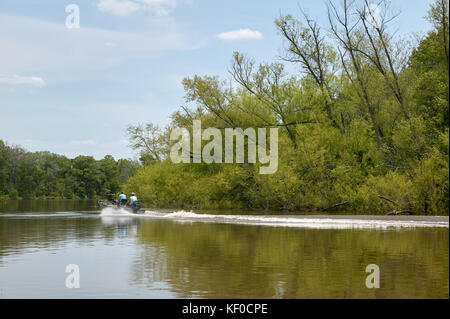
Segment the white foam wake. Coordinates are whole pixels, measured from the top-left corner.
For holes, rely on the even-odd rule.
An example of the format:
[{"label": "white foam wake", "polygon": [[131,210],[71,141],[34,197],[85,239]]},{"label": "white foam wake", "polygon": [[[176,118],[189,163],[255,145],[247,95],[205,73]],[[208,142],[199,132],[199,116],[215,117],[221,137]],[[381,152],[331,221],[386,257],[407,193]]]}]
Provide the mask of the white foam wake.
[{"label": "white foam wake", "polygon": [[407,227],[449,227],[449,222],[438,219],[434,220],[430,219],[421,220],[412,218],[410,219],[390,217],[380,216],[372,218],[365,216],[361,218],[350,216],[341,217],[333,216],[279,216],[281,217],[267,216],[239,215],[225,215],[197,214],[193,212],[179,211],[171,213],[164,213],[152,211],[146,211],[143,216],[184,221],[197,221],[223,223],[270,226],[281,227],[314,228],[319,229],[338,229],[361,228],[383,229]]},{"label": "white foam wake", "polygon": [[123,208],[105,207],[107,208],[103,208],[100,214],[100,216],[105,217],[112,216],[110,217],[121,216],[134,216],[136,215],[132,213]]}]

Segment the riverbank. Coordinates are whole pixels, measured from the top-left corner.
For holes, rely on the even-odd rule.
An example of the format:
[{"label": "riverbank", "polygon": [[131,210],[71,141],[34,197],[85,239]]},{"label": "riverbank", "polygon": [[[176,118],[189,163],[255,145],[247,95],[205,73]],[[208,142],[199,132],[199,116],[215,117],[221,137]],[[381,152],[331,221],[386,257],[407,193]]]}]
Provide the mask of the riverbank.
[{"label": "riverbank", "polygon": [[[141,201],[142,206],[149,210],[155,210],[165,212],[170,212],[182,210],[194,211],[203,214],[224,214],[235,215],[244,213],[248,215],[258,215],[307,216],[309,215],[314,216],[328,216],[332,215],[337,216],[371,216],[375,217],[392,216],[409,218],[434,217],[449,217],[449,212],[445,213],[427,214],[417,214],[399,210],[398,211],[390,210],[385,213],[381,212],[367,212],[359,210],[346,210],[344,209],[340,210],[336,208],[325,210],[304,209],[302,210],[272,209],[249,209],[237,208],[233,209],[221,208],[200,208],[189,206],[156,206],[148,205],[148,203]],[[394,214],[395,212],[399,214]]]},{"label": "riverbank", "polygon": [[[142,207],[151,211],[157,211],[163,213],[171,213],[182,210],[193,211],[199,214],[214,215],[225,215],[280,216],[304,216],[302,217],[312,216],[320,218],[320,216],[335,216],[338,218],[356,217],[367,218],[382,218],[387,217],[386,214],[360,211],[340,210],[317,211],[311,210],[298,210],[294,211],[286,210],[247,209],[238,208],[234,209],[199,209],[191,207],[157,207],[141,201]],[[74,199],[66,198],[51,198],[29,199],[17,199],[13,200],[6,198],[0,198],[0,211],[23,211],[33,209],[37,211],[42,210],[49,210],[53,211],[62,210],[81,209],[85,208],[85,210],[100,209],[97,204],[99,197],[95,198]],[[419,220],[422,218],[443,217],[448,219],[449,214],[442,213],[434,215],[406,215],[390,216],[408,220]]]},{"label": "riverbank", "polygon": [[[229,224],[282,227],[321,229],[380,229],[399,228],[422,227],[428,227],[449,228],[449,218],[444,216],[381,216],[359,215],[247,215],[211,214],[181,211],[171,212],[171,213],[156,211],[147,211],[138,217],[148,217],[167,220],[216,223]],[[116,214],[102,214],[102,216],[119,216]],[[128,212],[122,215],[131,216]]]}]

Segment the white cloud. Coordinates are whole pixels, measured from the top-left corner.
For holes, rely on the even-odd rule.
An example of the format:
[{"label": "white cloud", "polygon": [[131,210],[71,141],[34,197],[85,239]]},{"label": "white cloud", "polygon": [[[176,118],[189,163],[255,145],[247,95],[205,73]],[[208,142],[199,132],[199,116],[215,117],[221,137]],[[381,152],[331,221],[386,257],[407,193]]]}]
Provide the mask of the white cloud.
[{"label": "white cloud", "polygon": [[147,11],[152,13],[158,16],[164,16],[169,14],[172,10],[176,8],[178,0],[100,0],[97,5],[100,12],[108,13],[119,16],[127,16],[138,11]]},{"label": "white cloud", "polygon": [[40,86],[44,86],[45,82],[41,77],[29,76],[10,75],[0,74],[0,84],[17,85],[25,85]]},{"label": "white cloud", "polygon": [[254,31],[250,29],[246,28],[248,29],[243,29],[235,30],[227,32],[223,32],[217,35],[218,38],[224,40],[239,40],[262,39],[263,37],[262,33],[258,31]]},{"label": "white cloud", "polygon": [[[0,14],[0,66],[1,74],[11,75],[40,74],[62,74],[66,78],[70,78],[78,74],[88,74],[85,72],[109,69],[118,65],[124,61],[137,58],[152,58],[162,52],[193,49],[199,46],[189,41],[187,36],[183,34],[173,20],[166,18],[154,19],[148,22],[149,26],[145,35],[137,33],[115,31],[99,28],[83,27],[79,29],[67,29],[63,23],[55,23],[32,18],[4,14]],[[36,77],[32,78],[3,76],[3,82],[10,81],[43,84],[43,80]],[[66,76],[71,73],[71,77]]]},{"label": "white cloud", "polygon": [[100,0],[100,1],[97,6],[100,12],[109,13],[119,16],[126,16],[141,9],[141,5],[135,2],[127,0],[123,1],[115,0]]}]

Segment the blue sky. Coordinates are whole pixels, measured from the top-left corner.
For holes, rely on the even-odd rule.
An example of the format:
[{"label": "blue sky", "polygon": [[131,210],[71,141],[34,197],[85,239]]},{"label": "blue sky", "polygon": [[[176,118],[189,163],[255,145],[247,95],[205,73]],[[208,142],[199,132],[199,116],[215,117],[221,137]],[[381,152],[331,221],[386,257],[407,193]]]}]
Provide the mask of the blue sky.
[{"label": "blue sky", "polygon": [[[136,155],[128,146],[125,130],[128,125],[151,122],[163,126],[169,122],[169,116],[184,103],[184,94],[181,82],[182,78],[196,75],[217,75],[226,78],[233,51],[239,51],[247,54],[259,62],[271,62],[278,58],[282,48],[282,41],[276,32],[273,22],[281,13],[299,14],[299,5],[325,26],[327,21],[325,2],[320,0],[281,1],[233,0],[224,1],[206,0],[76,0],[66,1],[44,0],[0,0],[0,138],[11,144],[18,144],[31,151],[46,150],[71,157],[79,155],[91,155],[99,159],[109,153],[116,158],[132,158]],[[432,27],[423,19],[432,0],[392,0],[393,7],[402,11],[395,25],[400,34],[424,33]],[[66,29],[66,6],[72,3],[78,5],[80,12],[80,29]]]}]

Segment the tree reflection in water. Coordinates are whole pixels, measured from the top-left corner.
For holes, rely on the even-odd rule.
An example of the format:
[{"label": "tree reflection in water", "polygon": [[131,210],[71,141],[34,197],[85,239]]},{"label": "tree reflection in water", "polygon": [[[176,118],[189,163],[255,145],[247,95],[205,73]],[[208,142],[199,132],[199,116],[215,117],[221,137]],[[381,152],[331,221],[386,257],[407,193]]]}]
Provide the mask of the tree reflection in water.
[{"label": "tree reflection in water", "polygon": [[[54,279],[53,265],[49,260],[63,262],[76,259],[84,266],[83,280],[92,280],[92,295],[100,297],[113,291],[119,296],[134,293],[140,296],[164,296],[214,298],[449,298],[449,239],[448,228],[422,228],[379,230],[365,230],[347,229],[337,230],[292,228],[194,222],[182,222],[125,216],[111,218],[89,213],[70,213],[34,214],[21,214],[0,217],[0,276],[11,288],[18,284],[8,276],[23,274],[14,267],[22,267],[22,271],[44,263],[41,285]],[[366,266],[373,263],[380,267],[381,289],[366,289]],[[45,296],[59,296],[67,291],[54,291],[49,285]],[[61,259],[45,259],[60,255]]]},{"label": "tree reflection in water", "polygon": [[[138,230],[137,238],[140,248],[131,268],[133,284],[154,285],[156,281],[170,283],[170,289],[180,297],[234,298],[389,298],[448,297],[448,229],[416,229],[383,231],[377,230],[324,230],[200,223],[180,223],[162,220],[143,220]],[[380,266],[382,287],[378,289],[367,289],[365,285],[365,267],[373,262]]]}]

